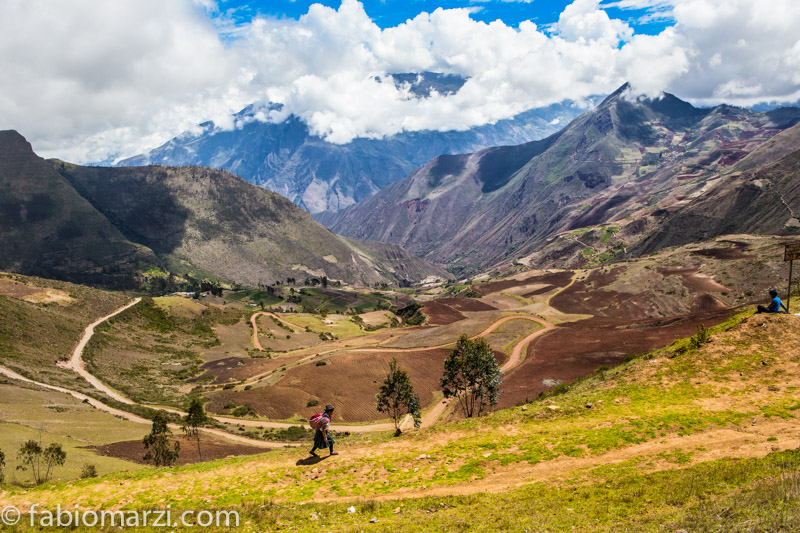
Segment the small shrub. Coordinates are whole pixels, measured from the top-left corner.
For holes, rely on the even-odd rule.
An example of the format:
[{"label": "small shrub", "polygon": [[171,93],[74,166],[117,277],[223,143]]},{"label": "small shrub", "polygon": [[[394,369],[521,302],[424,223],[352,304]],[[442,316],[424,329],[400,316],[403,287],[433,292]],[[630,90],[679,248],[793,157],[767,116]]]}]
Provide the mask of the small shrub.
[{"label": "small shrub", "polygon": [[319,405],[319,401],[315,399],[311,398],[307,401],[307,407],[313,407]]},{"label": "small shrub", "polygon": [[237,406],[238,405],[233,402],[228,402],[224,405],[224,409],[235,409]]},{"label": "small shrub", "polygon": [[232,414],[237,417],[242,417],[251,415],[252,416],[257,416],[253,409],[248,406],[240,406],[233,409]]},{"label": "small shrub", "polygon": [[706,328],[702,323],[698,328],[698,332],[690,338],[689,344],[691,349],[696,349],[709,341],[710,335],[710,329]]},{"label": "small shrub", "polygon": [[319,367],[320,366],[325,366],[329,363],[326,361],[317,361],[315,364],[315,366]]},{"label": "small shrub", "polygon": [[234,388],[235,386],[234,384],[230,383],[223,386],[223,390],[230,390]]},{"label": "small shrub", "polygon": [[80,478],[84,479],[97,477],[97,471],[95,465],[91,464],[84,464],[81,471]]}]

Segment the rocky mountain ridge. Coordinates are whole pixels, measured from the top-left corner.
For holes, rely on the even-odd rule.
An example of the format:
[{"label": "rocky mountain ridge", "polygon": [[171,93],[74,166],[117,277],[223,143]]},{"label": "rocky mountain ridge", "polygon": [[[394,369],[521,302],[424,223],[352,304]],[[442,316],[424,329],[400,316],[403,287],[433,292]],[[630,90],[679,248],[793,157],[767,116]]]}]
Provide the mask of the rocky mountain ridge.
[{"label": "rocky mountain ridge", "polygon": [[[634,225],[627,228],[636,243],[664,217],[702,195],[709,180],[724,173],[767,140],[800,120],[800,108],[783,108],[764,113],[723,105],[710,109],[698,109],[670,94],[654,100],[632,96],[626,83],[597,107],[577,118],[559,132],[543,140],[520,145],[490,148],[469,154],[437,157],[402,181],[394,183],[372,197],[342,212],[317,215],[317,219],[341,234],[399,244],[411,252],[461,273],[475,272],[507,260],[531,255],[556,236],[603,224]],[[553,257],[543,257],[543,266]]]},{"label": "rocky mountain ridge", "polygon": [[[221,130],[212,123],[201,124],[201,134],[184,134],[147,153],[122,160],[116,166],[137,166],[159,164],[179,166],[198,165],[230,170],[247,181],[281,194],[312,213],[340,210],[374,194],[389,184],[407,177],[413,170],[438,155],[464,153],[491,146],[520,143],[547,136],[582,112],[583,108],[572,102],[566,102],[539,109],[527,111],[507,120],[462,131],[428,131],[406,132],[380,139],[357,138],[347,144],[334,144],[310,133],[306,124],[299,117],[291,116],[278,124],[255,119],[264,108],[251,105],[233,117],[237,127],[231,130]],[[455,82],[450,81],[445,88],[419,82],[411,88],[425,97],[433,89],[445,90]]]}]

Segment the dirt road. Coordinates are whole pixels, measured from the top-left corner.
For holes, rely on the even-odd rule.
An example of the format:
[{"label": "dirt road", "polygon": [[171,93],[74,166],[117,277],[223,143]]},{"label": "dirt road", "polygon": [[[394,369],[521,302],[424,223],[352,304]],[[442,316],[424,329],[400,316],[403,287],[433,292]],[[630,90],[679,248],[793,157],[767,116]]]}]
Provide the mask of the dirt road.
[{"label": "dirt road", "polygon": [[301,327],[291,323],[270,312],[259,311],[250,316],[250,320],[253,331],[253,343],[256,349],[260,351],[265,351],[260,342],[258,336],[258,331],[257,320],[258,316],[268,316],[292,328],[293,332],[299,332],[304,330]]},{"label": "dirt road", "polygon": [[139,303],[142,299],[137,297],[132,301],[109,314],[96,320],[85,328],[82,336],[72,353],[71,357],[68,362],[60,366],[72,370],[80,375],[94,387],[115,400],[130,405],[135,404],[123,395],[107,386],[86,370],[82,357],[83,351],[94,334],[95,327]]},{"label": "dirt road", "polygon": [[[15,372],[7,368],[0,366],[0,374],[14,380],[30,384],[46,389],[70,395],[76,399],[87,403],[97,409],[126,420],[136,423],[151,425],[152,421],[122,410],[111,407],[98,400],[81,393],[64,388],[39,382],[26,378]],[[205,433],[215,435],[226,439],[232,441],[264,448],[281,448],[288,445],[284,443],[268,442],[235,435],[220,430],[207,428],[201,429]],[[175,431],[181,431],[180,427],[170,423],[170,428]],[[127,400],[128,405],[134,403]]]},{"label": "dirt road", "polygon": [[[106,385],[86,370],[82,357],[83,350],[92,337],[97,326],[138,303],[142,299],[136,298],[131,302],[87,326],[69,361],[61,366],[73,370],[89,382],[93,387],[119,402],[131,405],[137,404],[119,392]],[[530,320],[538,323],[544,327],[527,336],[515,345],[508,359],[500,369],[505,372],[518,364],[522,357],[522,351],[532,339],[554,328],[549,322],[527,314],[520,314],[503,317],[495,321],[482,332],[472,338],[476,338],[486,336],[508,321],[519,319]],[[299,424],[295,423],[250,420],[213,415],[208,415],[220,422],[248,427],[279,429],[286,429]],[[348,425],[334,424],[332,428],[339,431],[357,433],[364,432],[391,431],[395,426],[391,423],[364,425]],[[440,401],[426,412],[422,420],[422,427],[433,426],[450,405],[450,401]],[[299,327],[285,321],[273,313],[265,312],[256,312],[250,318],[253,328],[253,339],[255,347],[262,349],[258,339],[256,320],[259,315],[266,315],[272,317],[295,329]],[[98,408],[113,413],[135,422],[151,423],[141,418],[107,406],[101,402],[92,399],[89,403]],[[223,431],[209,429],[207,432],[248,444],[264,442],[234,435]],[[363,352],[398,352],[409,351],[404,349],[376,348],[363,348],[350,351]],[[162,410],[182,416],[186,414],[182,411],[166,407],[142,404],[146,407]],[[416,351],[434,350],[453,345],[453,342],[441,346],[420,348]],[[75,395],[79,393],[59,388],[55,390]],[[37,385],[51,388],[52,386],[27,380]],[[265,443],[277,445],[263,447],[280,447],[275,443]],[[404,421],[404,425],[408,426],[408,421]],[[86,395],[81,395],[81,401]]]}]

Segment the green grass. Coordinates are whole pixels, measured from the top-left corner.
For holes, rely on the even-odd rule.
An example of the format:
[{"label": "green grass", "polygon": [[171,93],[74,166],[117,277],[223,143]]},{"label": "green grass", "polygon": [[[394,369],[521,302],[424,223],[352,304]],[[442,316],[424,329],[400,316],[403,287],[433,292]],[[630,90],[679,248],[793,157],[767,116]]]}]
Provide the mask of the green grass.
[{"label": "green grass", "polygon": [[64,481],[79,477],[83,465],[88,463],[96,466],[99,476],[122,470],[136,470],[143,467],[134,463],[96,454],[85,446],[105,444],[121,440],[139,440],[146,434],[146,426],[121,420],[109,414],[98,411],[65,394],[9,382],[0,386],[0,450],[6,454],[5,478],[8,483],[16,482],[26,485],[31,482],[30,473],[15,470],[19,463],[16,456],[17,450],[27,440],[40,440],[45,446],[52,442],[61,443],[67,454],[66,465],[55,470],[53,479]]},{"label": "green grass", "polygon": [[[589,479],[579,483],[536,482],[506,493],[434,497],[385,501],[364,498],[341,503],[279,503],[269,498],[252,497],[246,484],[230,479],[227,496],[207,503],[199,500],[190,501],[175,493],[152,507],[161,508],[169,503],[175,510],[208,508],[234,510],[240,513],[240,528],[245,531],[272,530],[277,524],[295,531],[509,531],[628,531],[657,532],[684,529],[691,531],[795,531],[800,525],[800,451],[788,451],[748,460],[725,459],[682,468],[644,474],[636,473],[629,463],[611,466],[593,471]],[[167,479],[149,469],[115,477],[123,485],[144,475],[157,481]],[[151,508],[150,498],[137,498],[125,509]],[[221,462],[214,462],[194,468],[199,474],[214,469]],[[90,490],[96,482],[89,480],[74,483],[76,489]],[[298,472],[294,479],[302,485],[308,477]],[[191,494],[201,487],[189,485],[182,493]],[[95,498],[90,495],[87,504],[92,506]]]}]

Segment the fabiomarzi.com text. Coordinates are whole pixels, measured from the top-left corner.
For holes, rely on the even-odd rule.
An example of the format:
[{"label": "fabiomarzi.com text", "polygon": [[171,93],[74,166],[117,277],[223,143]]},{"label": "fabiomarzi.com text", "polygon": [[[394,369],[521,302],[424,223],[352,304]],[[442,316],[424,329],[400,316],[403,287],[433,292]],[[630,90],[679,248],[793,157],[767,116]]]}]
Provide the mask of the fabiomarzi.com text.
[{"label": "fabiomarzi.com text", "polygon": [[169,506],[165,509],[141,510],[73,510],[63,509],[60,504],[54,509],[45,509],[34,503],[25,514],[19,512],[15,507],[7,506],[2,511],[2,519],[3,525],[11,526],[27,522],[30,527],[39,528],[56,527],[60,528],[71,527],[103,528],[108,527],[131,528],[188,527],[211,528],[235,528],[239,526],[239,515],[237,511],[217,510],[174,510]]}]

